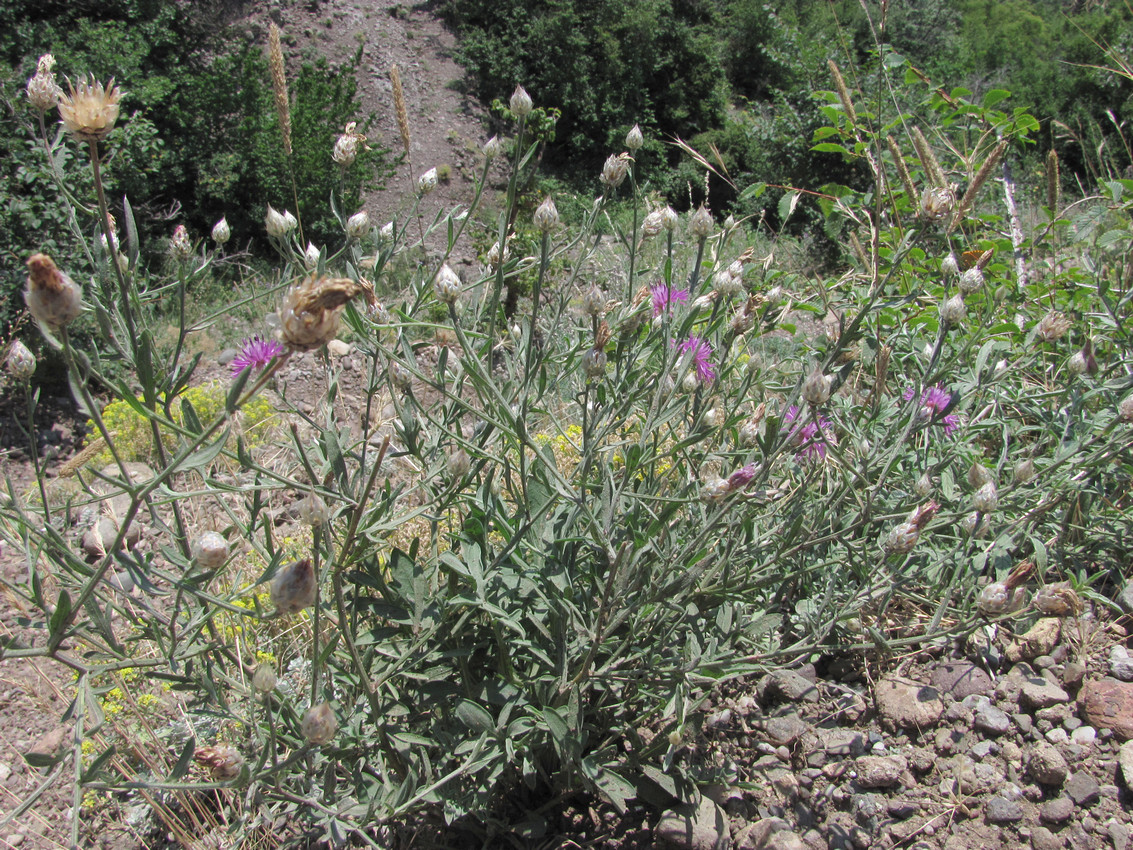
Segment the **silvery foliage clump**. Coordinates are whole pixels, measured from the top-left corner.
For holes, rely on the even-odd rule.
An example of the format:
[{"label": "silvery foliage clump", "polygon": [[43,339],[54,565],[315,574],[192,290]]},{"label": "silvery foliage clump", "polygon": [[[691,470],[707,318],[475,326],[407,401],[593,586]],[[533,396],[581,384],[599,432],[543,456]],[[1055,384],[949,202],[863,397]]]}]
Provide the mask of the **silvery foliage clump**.
[{"label": "silvery foliage clump", "polygon": [[[1040,581],[1069,575],[1083,595],[1103,586],[1129,533],[1129,292],[1115,277],[1131,248],[1128,218],[1109,217],[1106,243],[1079,256],[1040,227],[1031,250],[1063,256],[1062,272],[1017,273],[997,229],[970,210],[962,221],[922,213],[919,187],[936,173],[903,139],[893,145],[902,162],[870,155],[870,191],[845,188],[826,212],[848,237],[843,272],[817,281],[786,266],[788,237],[715,223],[706,205],[679,215],[648,201],[631,156],[618,156],[579,220],[562,223],[553,202],[525,203],[518,195],[539,143],[524,132],[531,99],[520,89],[504,208],[484,205],[488,159],[470,205],[427,219],[421,191],[395,221],[364,235],[344,210],[342,245],[306,248],[280,213],[266,220],[281,258],[274,285],[254,287],[264,314],[287,305],[325,369],[325,399],[305,413],[279,394],[280,427],[270,451],[252,451],[239,436],[239,411],[293,354],[271,354],[233,378],[222,412],[206,421],[181,399],[197,364],[183,352],[211,323],[180,316],[175,346],[155,343],[157,301],[209,275],[216,256],[203,246],[179,261],[172,280],[156,281],[139,266],[136,244],[86,290],[98,341],[81,352],[62,329],[58,343],[103,441],[115,448],[87,388],[96,378],[132,404],[154,432],[153,468],[81,474],[71,510],[123,495],[117,538],[90,562],[60,516],[10,489],[0,514],[5,542],[26,554],[27,578],[16,589],[39,631],[31,646],[5,645],[3,657],[52,657],[76,671],[75,742],[55,763],[79,766],[77,790],[149,790],[164,823],[210,788],[239,831],[286,819],[299,837],[368,840],[374,827],[431,807],[450,819],[488,816],[516,785],[537,796],[589,790],[621,809],[662,771],[704,783],[721,777],[684,757],[681,740],[713,684],[832,649],[898,650],[932,635],[965,633],[1008,610],[980,611],[980,591],[1029,558]],[[189,718],[189,732],[136,738],[157,770],[123,770],[116,736],[142,733],[102,712],[101,689],[125,670]],[[313,336],[338,329],[340,320],[366,375],[363,417],[341,414],[338,368]],[[855,156],[876,148],[864,98],[853,120],[832,93],[822,142]],[[1025,119],[972,104],[940,132],[977,137],[992,125],[1020,145],[1034,129]],[[477,228],[499,257],[463,279],[449,266],[456,243]],[[273,504],[319,505],[290,544],[278,538]],[[1062,339],[1037,335],[1050,299],[1079,318]],[[969,244],[980,245],[981,287],[960,286],[953,269]],[[232,547],[201,565],[194,516]],[[235,779],[206,768],[234,748],[243,760]],[[1070,372],[1065,363],[1089,339],[1096,368]],[[872,191],[886,194],[887,219],[871,240]],[[904,92],[919,120],[939,122],[938,105]],[[252,675],[267,656],[280,676],[257,690]],[[149,546],[132,551],[123,541],[143,522]],[[128,597],[105,579],[129,574],[137,591]],[[777,209],[788,220],[803,196],[789,192]],[[989,187],[980,208],[999,210]]]}]

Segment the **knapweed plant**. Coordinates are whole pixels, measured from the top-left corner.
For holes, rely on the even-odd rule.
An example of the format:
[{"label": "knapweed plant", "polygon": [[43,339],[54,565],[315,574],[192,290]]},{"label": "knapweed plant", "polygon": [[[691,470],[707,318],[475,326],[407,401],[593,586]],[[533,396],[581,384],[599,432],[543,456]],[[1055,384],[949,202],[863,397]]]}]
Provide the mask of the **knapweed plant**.
[{"label": "knapweed plant", "polygon": [[[1058,192],[1057,161],[1047,162],[1051,192],[1014,186],[1009,167],[1028,153],[1037,124],[1024,110],[1001,111],[1007,93],[943,92],[885,53],[852,89],[834,65],[817,150],[855,162],[861,185],[797,187],[778,206],[785,220],[799,203],[818,204],[845,250],[828,274],[803,274],[778,259],[786,239],[699,207],[680,214],[652,197],[635,172],[636,126],[595,177],[595,195],[581,221],[561,222],[553,198],[521,198],[537,141],[525,128],[534,100],[520,87],[510,100],[511,138],[489,142],[471,204],[427,220],[418,205],[437,179],[426,169],[402,215],[383,227],[344,209],[339,245],[304,245],[286,198],[268,199],[265,227],[282,261],[255,289],[264,313],[276,312],[278,334],[245,344],[220,409],[203,412],[191,389],[200,363],[184,355],[196,327],[183,312],[175,346],[154,344],[154,302],[182,292],[217,256],[177,233],[175,278],[154,277],[140,263],[129,206],[76,212],[76,225],[100,242],[101,273],[80,288],[47,255],[30,256],[27,307],[64,358],[113,467],[76,473],[84,489],[67,514],[120,497],[112,536],[93,558],[58,511],[9,487],[0,513],[5,539],[27,555],[27,579],[12,590],[35,615],[35,643],[3,647],[4,658],[51,657],[76,671],[71,746],[44,769],[75,777],[76,813],[85,790],[119,790],[151,805],[169,830],[191,838],[206,793],[211,827],[231,836],[375,844],[381,826],[425,810],[484,826],[576,791],[598,794],[615,806],[662,797],[661,773],[703,783],[723,778],[681,757],[700,702],[716,683],[834,650],[888,651],[1034,614],[1032,592],[1044,612],[1076,617],[1101,606],[1128,568],[1131,394],[1129,180],[1068,204]],[[184,718],[109,736],[95,685],[126,668]],[[96,186],[106,130],[116,120],[116,87],[83,81],[61,102],[63,123],[88,152]],[[146,424],[149,466],[131,465],[93,387],[97,381]],[[363,410],[344,410],[327,345],[346,332],[367,376]],[[323,365],[323,402],[300,412],[274,380],[296,358]],[[269,398],[279,419],[265,445],[239,436],[240,413]],[[458,275],[451,255],[463,233],[478,227],[491,248],[476,272]],[[498,204],[484,188],[494,158],[509,156],[510,178]],[[99,342],[77,351],[68,329],[93,318]],[[110,213],[125,223],[128,249],[120,253]],[[348,126],[336,162],[359,141]],[[9,367],[27,381],[20,349]],[[290,537],[276,527],[291,504]]]}]

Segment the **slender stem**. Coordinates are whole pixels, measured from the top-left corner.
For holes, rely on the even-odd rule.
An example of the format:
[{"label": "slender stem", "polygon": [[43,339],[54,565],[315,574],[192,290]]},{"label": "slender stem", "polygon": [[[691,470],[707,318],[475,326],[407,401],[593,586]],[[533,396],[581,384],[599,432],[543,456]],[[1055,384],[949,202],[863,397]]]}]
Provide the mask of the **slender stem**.
[{"label": "slender stem", "polygon": [[[120,307],[125,318],[132,348],[137,352],[137,332],[132,310],[130,293],[121,266],[117,260],[116,251],[110,225],[109,213],[102,180],[97,142],[91,140],[89,147],[93,174],[103,229],[111,255],[111,264],[114,268],[119,285]],[[111,306],[108,302],[107,309]]]},{"label": "slender stem", "polygon": [[24,385],[27,407],[27,421],[29,445],[29,449],[41,497],[45,524],[50,524],[50,511],[45,486],[45,476],[41,470],[34,414],[36,409],[36,397],[32,390],[30,379],[24,381]]}]

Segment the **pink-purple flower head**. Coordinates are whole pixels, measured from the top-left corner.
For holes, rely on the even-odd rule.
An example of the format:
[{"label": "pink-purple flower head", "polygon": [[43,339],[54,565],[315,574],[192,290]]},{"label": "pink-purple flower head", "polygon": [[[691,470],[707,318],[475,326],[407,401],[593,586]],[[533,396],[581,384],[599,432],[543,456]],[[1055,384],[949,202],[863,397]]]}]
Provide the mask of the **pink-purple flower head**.
[{"label": "pink-purple flower head", "polygon": [[734,471],[730,474],[727,480],[730,491],[736,491],[744,488],[754,480],[757,470],[755,463],[750,463]]},{"label": "pink-purple flower head", "polygon": [[[926,419],[937,421],[944,426],[945,435],[951,435],[960,425],[959,415],[948,413],[953,404],[953,396],[938,385],[929,387],[922,392],[920,402],[922,414]],[[903,393],[903,400],[909,402],[915,395],[915,387],[909,386]]]},{"label": "pink-purple flower head", "polygon": [[704,383],[712,381],[716,376],[715,367],[711,360],[712,350],[708,342],[698,336],[690,335],[687,340],[680,343],[678,347],[681,355],[691,355],[691,363],[699,380]]},{"label": "pink-purple flower head", "polygon": [[286,350],[281,343],[270,339],[262,339],[258,335],[244,340],[237,355],[231,362],[233,376],[241,374],[245,369],[262,369],[269,365],[273,359],[283,354]]},{"label": "pink-purple flower head", "polygon": [[828,442],[833,442],[832,422],[816,413],[803,424],[798,423],[799,413],[798,405],[790,405],[783,418],[783,424],[795,423],[788,434],[788,443],[798,449],[795,459],[802,461],[817,459],[825,459]]},{"label": "pink-purple flower head", "polygon": [[673,305],[687,303],[689,296],[688,289],[677,290],[663,283],[658,283],[649,288],[652,298],[653,314],[655,318],[664,313],[669,313]]}]

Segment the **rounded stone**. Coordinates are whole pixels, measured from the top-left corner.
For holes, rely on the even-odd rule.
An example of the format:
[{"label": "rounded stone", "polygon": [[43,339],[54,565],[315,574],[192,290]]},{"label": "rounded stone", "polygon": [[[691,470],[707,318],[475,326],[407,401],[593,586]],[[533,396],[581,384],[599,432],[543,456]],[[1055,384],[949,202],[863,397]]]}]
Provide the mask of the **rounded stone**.
[{"label": "rounded stone", "polygon": [[1044,823],[1062,824],[1071,818],[1074,812],[1074,802],[1066,796],[1061,796],[1047,801],[1040,808],[1039,816]]}]

